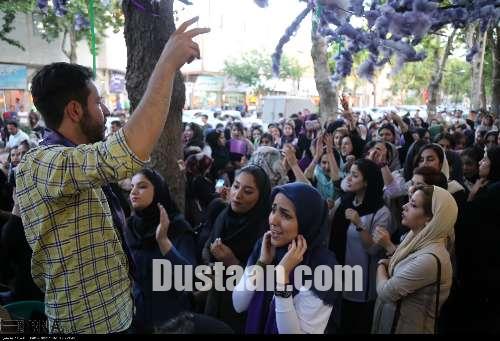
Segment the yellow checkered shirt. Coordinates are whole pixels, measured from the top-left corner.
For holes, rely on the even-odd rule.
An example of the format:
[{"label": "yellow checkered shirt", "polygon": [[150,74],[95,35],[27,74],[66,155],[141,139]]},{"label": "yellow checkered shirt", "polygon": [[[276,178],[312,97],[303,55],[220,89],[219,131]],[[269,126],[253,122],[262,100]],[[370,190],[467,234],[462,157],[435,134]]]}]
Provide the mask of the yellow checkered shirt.
[{"label": "yellow checkered shirt", "polygon": [[145,165],[127,146],[122,128],[104,142],[73,147],[55,145],[38,147],[28,152],[19,165],[16,176],[16,193],[27,240],[33,251],[31,266],[33,279],[45,294],[45,309],[49,322],[49,331],[57,333],[108,333],[126,330],[131,324],[133,313],[132,282],[128,274],[128,264],[118,236],[114,229],[111,211],[101,186],[130,177]]}]

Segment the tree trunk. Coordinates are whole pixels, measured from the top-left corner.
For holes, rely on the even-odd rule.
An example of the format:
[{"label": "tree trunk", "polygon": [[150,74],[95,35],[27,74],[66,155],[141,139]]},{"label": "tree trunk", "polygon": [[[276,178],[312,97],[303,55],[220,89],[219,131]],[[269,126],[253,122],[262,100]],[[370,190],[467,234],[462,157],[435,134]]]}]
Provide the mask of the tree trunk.
[{"label": "tree trunk", "polygon": [[[491,41],[492,39],[493,72],[492,81],[493,85],[492,98],[492,107],[491,111],[498,117],[500,117],[500,28],[496,26],[496,30],[492,30],[492,34]],[[496,38],[493,34],[494,31],[496,31]]]},{"label": "tree trunk", "polygon": [[[165,44],[175,29],[173,13],[173,0],[162,0],[158,2],[141,2],[147,9],[143,11],[139,11],[132,0],[124,0],[122,4],[123,13],[125,17],[124,34],[127,47],[127,61],[126,82],[128,95],[130,100],[131,112],[136,108],[146,89],[147,83]],[[183,78],[180,72],[176,73],[168,117],[158,144],[154,149],[151,159],[151,166],[161,173],[170,187],[171,194],[180,209],[184,212],[185,181],[176,162],[182,158],[181,136],[182,132],[182,111],[185,101],[185,87]],[[155,13],[160,16],[154,16],[150,13]]]},{"label": "tree trunk", "polygon": [[335,118],[337,110],[337,92],[330,80],[331,73],[328,66],[327,45],[324,38],[312,32],[312,45],[311,54],[314,66],[314,74],[316,86],[320,99],[320,107],[319,109],[322,120],[325,121],[330,117]]},{"label": "tree trunk", "polygon": [[435,50],[436,63],[436,67],[435,71],[432,76],[431,81],[429,85],[429,100],[427,105],[427,109],[428,113],[432,116],[436,114],[436,108],[438,100],[440,84],[442,80],[443,76],[444,69],[449,55],[451,51],[454,38],[456,33],[456,29],[454,29],[448,38],[446,46],[442,56],[439,56],[439,49]]},{"label": "tree trunk", "polygon": [[469,47],[472,47],[473,43],[476,42],[479,48],[479,52],[474,55],[472,62],[472,73],[471,96],[471,110],[486,109],[481,105],[482,99],[483,68],[485,51],[486,44],[487,32],[481,33],[478,24],[477,24],[471,28],[472,32],[469,36]]}]

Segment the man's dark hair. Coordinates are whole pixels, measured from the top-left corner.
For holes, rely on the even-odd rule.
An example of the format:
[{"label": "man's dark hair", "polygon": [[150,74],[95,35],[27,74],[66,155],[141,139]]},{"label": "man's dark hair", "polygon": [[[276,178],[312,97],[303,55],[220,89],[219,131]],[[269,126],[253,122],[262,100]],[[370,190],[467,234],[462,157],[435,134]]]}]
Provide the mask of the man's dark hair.
[{"label": "man's dark hair", "polygon": [[424,181],[427,185],[437,186],[447,190],[448,188],[448,182],[446,176],[442,172],[438,171],[431,167],[426,166],[422,166],[415,169],[414,171],[414,175],[420,175],[423,177]]},{"label": "man's dark hair", "polygon": [[57,130],[62,122],[65,107],[71,100],[75,100],[81,104],[85,110],[87,107],[87,99],[90,93],[88,82],[93,80],[93,75],[90,69],[80,65],[60,62],[50,64],[45,66],[35,74],[32,80],[31,91],[33,97],[34,105],[43,117],[47,127],[53,130]]},{"label": "man's dark hair", "polygon": [[18,128],[18,124],[17,122],[13,120],[10,120],[6,122],[6,126],[8,125],[12,125],[16,127],[17,128]]},{"label": "man's dark hair", "polygon": [[123,127],[122,126],[122,122],[119,120],[115,120],[110,123],[113,125],[115,125],[119,128]]}]

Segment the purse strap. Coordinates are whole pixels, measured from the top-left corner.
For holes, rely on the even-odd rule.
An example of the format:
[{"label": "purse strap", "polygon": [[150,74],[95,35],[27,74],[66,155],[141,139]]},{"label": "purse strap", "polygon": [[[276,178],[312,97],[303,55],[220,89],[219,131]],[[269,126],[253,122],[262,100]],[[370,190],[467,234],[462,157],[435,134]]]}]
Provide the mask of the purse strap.
[{"label": "purse strap", "polygon": [[[441,263],[438,257],[433,253],[428,253],[436,259],[437,263],[437,279],[435,284],[436,286],[436,296],[435,315],[434,330],[434,334],[437,334],[438,328],[439,305],[440,297],[441,270]],[[391,334],[395,334],[396,328],[400,315],[401,305],[403,300],[401,299],[397,301],[397,303],[393,321],[391,328]]]}]

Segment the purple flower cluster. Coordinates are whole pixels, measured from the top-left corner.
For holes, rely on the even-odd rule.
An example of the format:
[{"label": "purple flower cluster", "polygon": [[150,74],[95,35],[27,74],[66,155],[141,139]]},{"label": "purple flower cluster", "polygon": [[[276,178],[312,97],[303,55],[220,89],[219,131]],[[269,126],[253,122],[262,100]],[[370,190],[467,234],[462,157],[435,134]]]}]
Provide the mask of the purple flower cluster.
[{"label": "purple flower cluster", "polygon": [[78,13],[75,17],[74,24],[75,30],[78,31],[84,30],[90,27],[90,23],[87,19],[82,13]]},{"label": "purple flower cluster", "polygon": [[[381,67],[393,57],[397,60],[393,72],[397,71],[407,62],[420,61],[426,57],[425,53],[417,52],[414,47],[428,34],[434,32],[448,25],[458,29],[475,22],[480,22],[481,33],[493,25],[497,25],[500,19],[500,0],[453,0],[447,6],[440,1],[432,0],[390,0],[383,2],[376,0],[308,0],[308,6],[286,31],[285,35],[281,38],[273,55],[273,73],[278,73],[280,60],[283,46],[297,29],[306,14],[311,10],[318,16],[316,28],[317,33],[325,37],[328,42],[344,42],[345,48],[334,57],[336,65],[331,81],[337,82],[351,73],[353,55],[362,50],[366,50],[370,53],[367,58],[358,69],[358,75],[364,78],[371,79],[376,69]],[[367,27],[353,27],[349,21],[352,16],[366,18]],[[467,56],[468,61],[478,50],[473,48]],[[254,1],[262,7],[267,6],[267,1]]]}]

